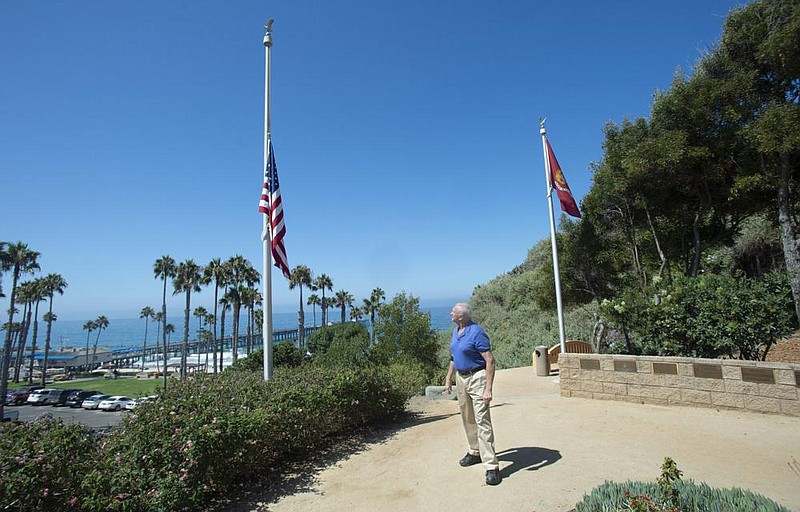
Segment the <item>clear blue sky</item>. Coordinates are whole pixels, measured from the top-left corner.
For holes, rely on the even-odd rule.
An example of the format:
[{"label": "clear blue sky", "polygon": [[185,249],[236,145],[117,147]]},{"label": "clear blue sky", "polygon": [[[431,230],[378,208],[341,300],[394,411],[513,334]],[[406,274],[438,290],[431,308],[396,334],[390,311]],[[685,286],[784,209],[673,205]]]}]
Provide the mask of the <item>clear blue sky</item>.
[{"label": "clear blue sky", "polygon": [[[202,263],[240,253],[261,269],[260,215],[256,212],[263,172],[264,22],[274,17],[272,128],[286,217],[289,266],[305,264],[360,300],[378,285],[390,296],[404,289],[431,305],[469,298],[472,289],[522,262],[529,248],[549,233],[538,116],[547,117],[548,135],[575,196],[580,200],[591,184],[590,164],[602,158],[603,123],[648,115],[654,91],[667,88],[678,66],[689,72],[701,54],[717,41],[726,13],[741,2],[730,0],[584,2],[478,1],[470,0],[227,2],[205,0],[186,2],[141,1],[133,2],[1,2],[0,13],[0,240],[22,241],[41,253],[42,273],[61,273],[70,285],[55,307],[60,319],[135,318],[144,305],[159,306],[162,288],[151,272],[154,261],[162,255]],[[274,271],[274,311],[297,310],[298,297]],[[169,299],[170,317],[183,309],[182,295]],[[211,304],[213,292],[203,291],[192,306]]]}]

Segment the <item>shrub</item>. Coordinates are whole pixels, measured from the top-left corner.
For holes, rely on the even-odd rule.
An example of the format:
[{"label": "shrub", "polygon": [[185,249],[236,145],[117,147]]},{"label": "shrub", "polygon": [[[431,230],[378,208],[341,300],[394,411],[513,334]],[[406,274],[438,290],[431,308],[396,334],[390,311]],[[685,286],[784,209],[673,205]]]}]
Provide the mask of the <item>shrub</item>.
[{"label": "shrub", "polygon": [[337,369],[306,365],[296,369],[277,369],[272,379],[265,383],[259,372],[237,371],[201,376],[174,384],[166,395],[155,402],[145,404],[127,418],[123,428],[105,438],[95,468],[84,477],[81,504],[85,510],[131,510],[162,511],[198,508],[210,498],[281,464],[286,458],[327,443],[333,437],[393,419],[404,409],[407,397],[390,383],[385,371],[379,368]]},{"label": "shrub", "polygon": [[4,504],[3,509],[23,511],[74,510],[80,491],[80,480],[76,476],[88,472],[94,463],[93,457],[96,452],[96,442],[89,431],[79,425],[64,425],[61,420],[54,420],[48,415],[29,423],[0,423],[0,503]]},{"label": "shrub", "polygon": [[727,489],[710,488],[707,484],[680,480],[681,473],[677,468],[673,460],[667,457],[662,466],[662,473],[657,483],[628,481],[623,483],[606,482],[589,493],[575,507],[576,512],[616,512],[623,511],[664,512],[790,512],[785,508],[761,495],[737,488]]},{"label": "shrub", "polygon": [[336,340],[344,341],[346,345],[354,344],[359,345],[366,340],[366,345],[369,346],[369,332],[365,326],[356,322],[348,322],[344,323],[336,324],[321,327],[311,334],[308,339],[308,344],[309,350],[314,357],[320,356],[328,352],[333,342]]},{"label": "shrub", "polygon": [[395,388],[396,388],[406,396],[410,397],[420,393],[429,379],[429,373],[427,368],[421,363],[412,357],[394,359],[387,369],[389,378]]},{"label": "shrub", "polygon": [[376,322],[375,329],[376,345],[372,347],[372,353],[375,360],[387,364],[397,359],[411,357],[423,364],[427,371],[432,372],[437,366],[437,353],[438,349],[436,332],[430,327],[430,314],[419,311],[419,299],[415,297],[402,293],[395,296],[391,302],[382,305],[379,309],[379,317]]},{"label": "shrub", "polygon": [[735,276],[705,274],[695,277],[679,277],[660,291],[655,302],[645,301],[631,293],[614,301],[606,301],[601,307],[601,315],[609,325],[621,329],[628,343],[623,352],[660,355],[715,358],[721,356],[753,360],[763,359],[773,343],[792,330],[792,318],[791,297],[787,279],[784,274],[771,273],[758,280]]},{"label": "shrub", "polygon": [[325,350],[320,350],[314,354],[314,362],[324,366],[346,368],[355,368],[367,366],[371,364],[369,353],[370,347],[369,332],[365,326],[359,323],[348,323],[325,327],[324,339],[330,338],[330,342]]}]

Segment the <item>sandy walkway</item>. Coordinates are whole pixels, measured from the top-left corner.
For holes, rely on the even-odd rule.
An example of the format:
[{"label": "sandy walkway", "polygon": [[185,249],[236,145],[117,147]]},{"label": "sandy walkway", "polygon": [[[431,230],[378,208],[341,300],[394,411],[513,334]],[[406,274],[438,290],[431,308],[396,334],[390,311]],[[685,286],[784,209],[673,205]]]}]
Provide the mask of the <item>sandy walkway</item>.
[{"label": "sandy walkway", "polygon": [[421,416],[398,430],[379,435],[365,443],[342,447],[267,488],[260,489],[227,508],[227,512],[258,511],[284,512],[327,511],[357,512],[434,511],[459,509],[512,511],[567,512],[588,491],[607,480],[655,480],[665,455],[674,458],[685,477],[717,487],[742,487],[765,495],[796,512],[800,507],[800,418],[701,408],[655,406],[560,397],[556,378],[535,376],[529,367],[498,371],[492,411],[504,483],[496,487],[485,486],[482,466],[462,468],[457,463],[466,450],[456,402],[415,399],[412,406]]}]

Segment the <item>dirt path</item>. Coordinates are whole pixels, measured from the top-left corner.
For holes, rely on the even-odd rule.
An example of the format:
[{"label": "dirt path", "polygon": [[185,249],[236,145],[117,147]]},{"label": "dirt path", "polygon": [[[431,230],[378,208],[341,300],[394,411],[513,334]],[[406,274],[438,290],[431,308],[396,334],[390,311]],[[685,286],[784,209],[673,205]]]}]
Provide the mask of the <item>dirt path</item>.
[{"label": "dirt path", "polygon": [[497,487],[486,486],[482,467],[461,468],[457,461],[467,451],[456,402],[415,399],[411,406],[420,415],[401,429],[339,447],[265,488],[251,489],[240,501],[225,508],[226,512],[262,511],[281,512],[435,511],[467,508],[476,510],[567,512],[592,488],[608,480],[655,480],[665,455],[675,459],[685,478],[705,482],[714,487],[743,487],[767,496],[790,509],[800,510],[800,418],[701,408],[655,406],[560,397],[556,378],[535,376],[529,368],[498,371],[492,412],[504,481]]}]

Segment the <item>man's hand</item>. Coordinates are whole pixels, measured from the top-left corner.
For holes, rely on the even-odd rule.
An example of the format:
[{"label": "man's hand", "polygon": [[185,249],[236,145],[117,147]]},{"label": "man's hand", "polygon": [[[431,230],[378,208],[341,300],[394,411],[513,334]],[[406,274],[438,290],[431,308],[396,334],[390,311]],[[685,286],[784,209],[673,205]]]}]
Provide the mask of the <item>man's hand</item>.
[{"label": "man's hand", "polygon": [[487,403],[491,402],[492,398],[492,393],[491,389],[485,389],[482,400]]}]

